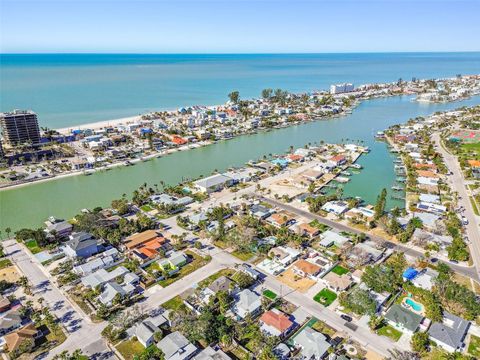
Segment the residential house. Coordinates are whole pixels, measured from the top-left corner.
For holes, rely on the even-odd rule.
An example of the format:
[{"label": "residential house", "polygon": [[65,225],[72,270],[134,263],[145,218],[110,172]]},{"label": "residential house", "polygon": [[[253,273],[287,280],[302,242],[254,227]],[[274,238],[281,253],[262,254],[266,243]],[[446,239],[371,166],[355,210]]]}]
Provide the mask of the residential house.
[{"label": "residential house", "polygon": [[198,350],[196,346],[191,343],[185,336],[178,331],[176,331],[167,335],[161,340],[157,343],[157,347],[162,351],[166,360],[186,360],[190,359],[195,355]]},{"label": "residential house", "polygon": [[261,310],[261,297],[254,292],[248,289],[245,289],[234,295],[234,303],[232,307],[232,311],[238,318],[243,319],[249,315],[253,317],[259,314]]},{"label": "residential house", "polygon": [[414,286],[421,288],[425,290],[429,290],[429,291],[433,288],[435,279],[438,277],[438,272],[434,270],[429,268],[425,268],[417,274],[417,276],[413,279],[411,281]]},{"label": "residential house", "polygon": [[337,167],[345,164],[347,160],[345,156],[341,155],[336,155],[332,157],[327,161],[331,162],[337,166]]},{"label": "residential house", "polygon": [[386,313],[384,317],[389,324],[400,331],[408,334],[412,335],[416,332],[420,325],[423,319],[423,316],[412,312],[397,304],[394,304]]},{"label": "residential house", "polygon": [[196,181],[195,180],[194,185],[195,189],[201,192],[209,194],[210,193],[222,190],[223,188],[231,185],[233,181],[232,179],[222,174],[216,174]]},{"label": "residential house", "polygon": [[85,232],[81,232],[70,235],[70,240],[66,242],[65,246],[62,248],[65,254],[70,257],[76,257],[87,258],[99,252],[102,249],[99,245],[99,241],[90,234]]},{"label": "residential house", "polygon": [[294,273],[300,275],[298,276],[307,277],[312,279],[316,279],[317,275],[322,271],[322,268],[319,266],[303,259],[301,259],[296,262],[292,266]]},{"label": "residential house", "polygon": [[328,230],[326,231],[320,235],[321,240],[319,244],[324,247],[329,247],[333,245],[340,247],[341,247],[350,240],[346,237],[336,232],[329,230]]},{"label": "residential house", "polygon": [[269,251],[268,255],[276,262],[282,264],[283,266],[287,266],[300,257],[301,253],[301,252],[291,247],[287,246],[279,246],[274,248],[273,248]]},{"label": "residential house", "polygon": [[73,225],[66,221],[58,221],[56,220],[52,222],[49,221],[47,226],[45,230],[48,234],[57,236],[58,237],[65,237],[69,236],[72,232],[73,228]]},{"label": "residential house", "polygon": [[17,309],[13,309],[9,311],[5,313],[4,313],[0,319],[0,336],[4,335],[21,327],[23,323],[22,317],[20,311]]},{"label": "residential house", "polygon": [[261,330],[265,333],[271,336],[281,337],[282,338],[286,336],[290,331],[294,329],[295,323],[284,313],[277,309],[273,308],[273,309],[263,313],[259,320]]},{"label": "residential house", "polygon": [[137,339],[144,347],[148,347],[154,343],[154,334],[160,331],[159,327],[154,325],[154,324],[147,320],[144,320],[137,325],[135,329],[135,335]]},{"label": "residential house", "polygon": [[308,223],[300,223],[297,228],[298,230],[302,236],[306,236],[312,239],[319,235],[320,233],[320,229],[316,228],[317,227],[312,226]]},{"label": "residential house", "polygon": [[329,272],[329,273],[322,278],[322,280],[328,288],[335,292],[341,292],[346,290],[351,287],[354,282],[349,274],[338,275],[332,271]]},{"label": "residential house", "polygon": [[300,359],[310,360],[313,359],[317,360],[323,358],[327,355],[330,345],[325,335],[312,329],[312,328],[307,326],[298,334],[293,338],[294,345],[300,348]]},{"label": "residential house", "polygon": [[338,216],[348,211],[349,207],[348,208],[348,203],[344,201],[331,201],[326,203],[322,206],[322,210],[323,210],[329,213],[332,213]]},{"label": "residential house", "polygon": [[222,276],[215,280],[202,291],[202,299],[205,303],[209,302],[211,297],[213,297],[220,291],[230,293],[232,289],[234,286],[234,282],[227,277],[226,276]]},{"label": "residential house", "polygon": [[112,281],[117,278],[123,277],[130,272],[123,266],[119,266],[111,271],[108,271],[104,269],[100,269],[88,275],[81,278],[81,281],[84,286],[88,288],[94,289],[98,286],[102,286],[108,282]]},{"label": "residential house", "polygon": [[274,213],[269,217],[267,218],[267,222],[268,222],[277,227],[289,226],[293,224],[295,222],[295,218],[290,214],[284,211],[281,212],[275,213]]},{"label": "residential house", "polygon": [[137,289],[138,284],[140,279],[136,274],[132,273],[127,273],[123,278],[123,282],[120,284],[116,282],[109,282],[104,285],[103,292],[99,296],[99,301],[103,304],[107,306],[112,306],[116,297],[120,296],[121,299],[133,295]]},{"label": "residential house", "polygon": [[94,258],[82,264],[77,265],[73,267],[73,271],[81,276],[85,276],[94,272],[100,269],[107,268],[112,266],[120,259],[119,253],[117,249],[113,247],[99,254]]},{"label": "residential house", "polygon": [[0,313],[2,313],[10,309],[11,303],[9,299],[8,298],[1,295],[0,296]]},{"label": "residential house", "polygon": [[441,248],[445,248],[452,243],[453,239],[450,235],[440,235],[426,231],[422,229],[416,228],[410,240],[415,244],[422,246],[433,243],[438,244]]},{"label": "residential house", "polygon": [[259,219],[263,220],[267,218],[274,213],[274,210],[270,208],[260,204],[255,204],[250,207],[250,214],[255,217]]},{"label": "residential house", "polygon": [[176,251],[178,252],[173,252],[166,258],[158,260],[158,263],[161,269],[161,270],[168,271],[175,271],[177,270],[186,264],[189,260],[189,258],[181,251]]},{"label": "residential house", "polygon": [[445,311],[443,314],[443,322],[435,322],[429,327],[428,333],[431,340],[448,352],[462,352],[464,345],[464,340],[467,334],[470,324],[470,322]]},{"label": "residential house", "polygon": [[41,336],[41,332],[39,332],[33,323],[29,323],[29,324],[5,336],[4,339],[6,346],[7,351],[11,353],[17,351],[21,346],[23,350],[31,350],[35,345],[35,339]]},{"label": "residential house", "polygon": [[472,172],[472,176],[479,180],[480,176],[480,161],[478,160],[468,160],[468,165],[469,163]]},{"label": "residential house", "polygon": [[213,349],[212,347],[208,346],[196,355],[194,356],[193,360],[231,360],[231,358],[224,352],[220,349]]}]

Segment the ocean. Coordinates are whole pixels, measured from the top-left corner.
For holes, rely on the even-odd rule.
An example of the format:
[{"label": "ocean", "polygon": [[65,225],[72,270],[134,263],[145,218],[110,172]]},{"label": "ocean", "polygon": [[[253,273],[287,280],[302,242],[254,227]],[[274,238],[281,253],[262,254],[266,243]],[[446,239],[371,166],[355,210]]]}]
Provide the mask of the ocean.
[{"label": "ocean", "polygon": [[30,109],[38,113],[41,127],[58,128],[136,115],[150,111],[171,109],[191,105],[211,105],[224,103],[230,90],[238,90],[243,98],[258,97],[263,88],[280,88],[293,92],[305,92],[328,88],[332,83],[351,82],[357,85],[366,83],[395,81],[399,79],[449,77],[459,74],[480,73],[480,52],[469,53],[373,53],[339,54],[110,54],[0,54],[0,112],[16,109]]}]

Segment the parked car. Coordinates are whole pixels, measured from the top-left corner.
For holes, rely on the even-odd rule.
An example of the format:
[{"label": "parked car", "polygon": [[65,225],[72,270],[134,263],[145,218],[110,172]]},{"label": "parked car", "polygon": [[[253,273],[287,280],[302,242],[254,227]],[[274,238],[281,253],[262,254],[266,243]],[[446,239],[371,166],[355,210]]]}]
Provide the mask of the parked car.
[{"label": "parked car", "polygon": [[341,317],[342,319],[348,322],[351,322],[353,320],[352,317],[344,314],[342,314]]}]

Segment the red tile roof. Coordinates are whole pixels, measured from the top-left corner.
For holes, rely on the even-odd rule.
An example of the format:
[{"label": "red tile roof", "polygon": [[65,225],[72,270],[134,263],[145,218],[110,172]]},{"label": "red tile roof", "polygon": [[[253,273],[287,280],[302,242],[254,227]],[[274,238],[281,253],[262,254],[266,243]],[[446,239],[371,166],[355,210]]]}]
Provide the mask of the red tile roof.
[{"label": "red tile roof", "polygon": [[279,311],[277,312],[271,310],[266,312],[261,316],[260,321],[261,321],[267,325],[275,328],[282,333],[288,330],[293,324],[285,314]]}]

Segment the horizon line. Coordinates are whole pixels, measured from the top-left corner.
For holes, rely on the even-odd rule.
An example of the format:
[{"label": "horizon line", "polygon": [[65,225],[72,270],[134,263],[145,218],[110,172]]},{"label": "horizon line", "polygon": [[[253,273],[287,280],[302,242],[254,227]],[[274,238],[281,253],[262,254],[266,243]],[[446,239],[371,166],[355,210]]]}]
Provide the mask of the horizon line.
[{"label": "horizon line", "polygon": [[444,51],[440,50],[430,51],[410,51],[412,50],[404,51],[342,51],[320,52],[92,52],[88,51],[84,52],[0,52],[0,56],[5,55],[316,55],[339,54],[424,54],[447,53],[480,53],[480,49],[478,50],[464,50]]}]

